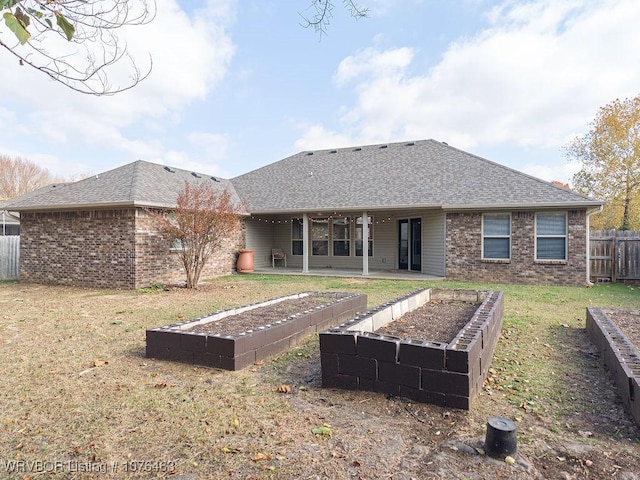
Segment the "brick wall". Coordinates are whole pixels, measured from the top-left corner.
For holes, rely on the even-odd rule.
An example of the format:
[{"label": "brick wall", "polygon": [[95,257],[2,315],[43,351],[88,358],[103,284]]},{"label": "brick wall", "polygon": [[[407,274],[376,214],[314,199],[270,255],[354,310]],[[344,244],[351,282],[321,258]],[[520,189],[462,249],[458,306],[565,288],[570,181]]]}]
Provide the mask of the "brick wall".
[{"label": "brick wall", "polygon": [[[153,228],[153,221],[143,209],[116,209],[112,210],[24,213],[21,217],[22,234],[21,239],[20,281],[39,283],[97,287],[135,289],[155,283],[167,284],[185,281],[184,271],[177,253],[170,251],[169,247]],[[235,238],[229,239],[203,270],[202,278],[231,273],[235,266],[235,253],[244,243],[244,229]]]},{"label": "brick wall", "polygon": [[134,288],[134,247],[135,211],[131,209],[119,209],[115,210],[26,213],[21,214],[21,244],[20,281],[39,283],[116,288]]},{"label": "brick wall", "polygon": [[[135,259],[136,279],[136,289],[153,283],[168,284],[184,282],[186,277],[178,251],[171,251],[165,241],[154,228],[153,218],[144,210],[139,210],[137,216],[135,237],[136,251]],[[213,277],[234,272],[236,253],[244,244],[244,223],[243,228],[232,238],[226,239],[221,248],[216,251],[203,270],[201,279]]]},{"label": "brick wall", "polygon": [[586,210],[570,210],[567,215],[568,229],[568,257],[566,262],[535,261],[535,211],[511,211],[511,259],[507,261],[492,261],[482,260],[482,213],[446,213],[446,278],[452,280],[468,280],[497,283],[542,284],[565,285],[584,285],[586,281],[586,247]]}]

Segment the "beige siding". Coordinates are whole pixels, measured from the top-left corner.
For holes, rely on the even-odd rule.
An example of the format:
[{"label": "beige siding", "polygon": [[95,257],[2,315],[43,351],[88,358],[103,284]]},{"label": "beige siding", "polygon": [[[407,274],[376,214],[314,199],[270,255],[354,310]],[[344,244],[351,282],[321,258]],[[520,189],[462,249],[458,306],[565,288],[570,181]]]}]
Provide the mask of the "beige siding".
[{"label": "beige siding", "polygon": [[426,274],[437,276],[445,276],[445,215],[443,211],[422,211],[422,272]]},{"label": "beige siding", "polygon": [[[389,270],[398,268],[398,238],[397,225],[399,219],[410,218],[422,218],[422,272],[438,276],[444,276],[445,254],[444,213],[439,210],[422,210],[418,211],[392,212],[376,212],[371,214],[374,218],[374,256],[369,258],[369,270]],[[256,267],[271,266],[270,253],[272,248],[282,248],[287,254],[287,266],[293,268],[302,268],[302,256],[292,256],[291,223],[292,215],[287,216],[271,216],[247,220],[247,247],[255,250]],[[362,269],[362,257],[357,257],[353,254],[355,249],[355,233],[352,229],[351,256],[314,256],[309,253],[309,268]],[[359,216],[360,212],[344,213],[352,218]]]},{"label": "beige siding", "polygon": [[397,220],[390,216],[374,215],[374,220],[376,223],[374,226],[374,258],[370,260],[369,267],[373,269],[393,269],[397,268]]},{"label": "beige siding", "polygon": [[276,230],[276,224],[269,223],[261,219],[262,221],[255,219],[247,218],[245,223],[246,235],[245,248],[254,250],[254,263],[256,267],[265,267],[271,265],[271,248],[274,248],[274,230]]}]

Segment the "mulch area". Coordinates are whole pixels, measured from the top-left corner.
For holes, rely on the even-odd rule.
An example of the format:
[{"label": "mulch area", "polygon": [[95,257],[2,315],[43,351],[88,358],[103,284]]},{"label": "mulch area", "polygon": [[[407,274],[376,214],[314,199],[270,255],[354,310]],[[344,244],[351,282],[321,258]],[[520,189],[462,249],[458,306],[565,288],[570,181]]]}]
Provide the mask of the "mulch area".
[{"label": "mulch area", "polygon": [[607,314],[622,331],[635,347],[638,350],[640,350],[640,311],[616,310],[611,310],[606,312]]},{"label": "mulch area", "polygon": [[287,318],[297,313],[301,313],[328,304],[332,303],[336,300],[333,296],[311,295],[294,299],[284,300],[280,302],[246,311],[235,315],[230,315],[219,320],[209,322],[197,325],[189,329],[188,331],[199,333],[213,334],[232,334],[241,333],[280,320]]},{"label": "mulch area", "polygon": [[427,340],[436,342],[449,343],[470,320],[480,304],[457,301],[431,301],[419,308],[405,314],[400,318],[377,330],[377,332],[404,338]]}]

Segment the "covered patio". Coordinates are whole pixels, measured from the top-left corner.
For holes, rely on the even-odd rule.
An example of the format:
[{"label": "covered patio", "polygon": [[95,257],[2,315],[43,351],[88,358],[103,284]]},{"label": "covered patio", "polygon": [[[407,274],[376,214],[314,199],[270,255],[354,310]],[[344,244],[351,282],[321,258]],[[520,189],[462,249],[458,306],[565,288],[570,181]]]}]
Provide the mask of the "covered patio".
[{"label": "covered patio", "polygon": [[383,270],[379,269],[369,270],[368,274],[364,275],[360,269],[315,268],[310,268],[306,273],[297,267],[286,267],[277,266],[273,269],[271,266],[265,267],[260,267],[256,266],[253,273],[258,274],[281,275],[321,276],[331,277],[354,278],[383,279],[391,280],[424,281],[433,281],[444,280],[444,277],[431,275],[420,272],[401,270]]}]

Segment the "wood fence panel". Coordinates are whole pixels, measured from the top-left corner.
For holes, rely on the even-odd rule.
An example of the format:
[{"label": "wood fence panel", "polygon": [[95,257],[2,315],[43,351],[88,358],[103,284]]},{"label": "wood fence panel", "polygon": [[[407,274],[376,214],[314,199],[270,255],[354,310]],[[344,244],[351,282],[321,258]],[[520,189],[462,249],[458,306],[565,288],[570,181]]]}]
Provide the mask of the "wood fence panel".
[{"label": "wood fence panel", "polygon": [[617,253],[616,278],[619,280],[640,280],[640,239],[626,239],[617,241]]},{"label": "wood fence panel", "polygon": [[634,231],[623,231],[610,230],[606,231],[590,231],[590,278],[597,281],[608,280],[613,282],[622,281],[640,281],[640,232]]},{"label": "wood fence panel", "polygon": [[19,274],[20,236],[0,236],[0,280],[8,280],[17,279]]}]

